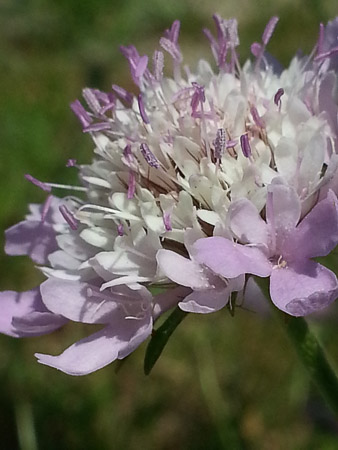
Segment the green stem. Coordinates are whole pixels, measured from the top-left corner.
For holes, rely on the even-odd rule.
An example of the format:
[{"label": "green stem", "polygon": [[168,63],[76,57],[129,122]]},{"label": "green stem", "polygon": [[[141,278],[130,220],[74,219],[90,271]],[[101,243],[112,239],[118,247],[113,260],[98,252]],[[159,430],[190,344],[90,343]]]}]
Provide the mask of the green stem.
[{"label": "green stem", "polygon": [[[333,369],[328,361],[324,352],[316,337],[311,331],[305,319],[301,317],[295,317],[283,314],[279,311],[276,311],[285,329],[295,348],[299,358],[309,373],[314,383],[317,387],[327,404],[338,419],[338,379]],[[269,294],[268,283],[266,279],[256,278],[257,283],[261,288],[266,297],[270,299]]]},{"label": "green stem", "polygon": [[284,321],[288,335],[293,343],[299,357],[305,367],[328,405],[338,419],[338,379],[333,369],[329,363],[321,346],[316,338],[309,328],[307,323],[302,317],[287,317]]}]

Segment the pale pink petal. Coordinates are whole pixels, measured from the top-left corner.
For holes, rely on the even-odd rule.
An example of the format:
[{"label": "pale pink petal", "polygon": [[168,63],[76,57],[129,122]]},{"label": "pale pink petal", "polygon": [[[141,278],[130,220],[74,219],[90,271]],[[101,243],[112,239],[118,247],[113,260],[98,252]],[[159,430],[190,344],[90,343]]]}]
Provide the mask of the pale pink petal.
[{"label": "pale pink petal", "polygon": [[54,231],[52,225],[39,221],[22,221],[6,230],[6,238],[5,251],[7,254],[15,256],[20,255],[28,255],[35,262],[39,264],[43,264],[47,262],[48,255],[57,249],[57,244]]},{"label": "pale pink petal", "polygon": [[329,191],[327,197],[318,203],[314,207],[301,222],[285,245],[286,253],[295,259],[300,257],[304,258],[308,258],[328,255],[338,244],[338,205],[337,198],[333,191]]},{"label": "pale pink petal", "polygon": [[122,359],[132,352],[142,342],[150,335],[152,328],[152,322],[149,315],[144,320],[130,319],[126,319],[121,314],[111,326],[107,326],[102,330],[93,334],[90,336],[79,341],[68,348],[64,352],[58,356],[54,356],[37,353],[38,362],[60,370],[68,374],[78,376],[85,375],[100,369],[117,359]]},{"label": "pale pink petal", "polygon": [[268,227],[265,221],[261,218],[257,209],[254,204],[244,197],[232,203],[229,208],[230,225],[231,229],[242,244],[251,243],[259,244],[257,243],[268,244]]},{"label": "pale pink petal", "polygon": [[225,238],[215,236],[197,240],[193,247],[193,257],[201,264],[205,265],[213,272],[218,275],[228,278],[235,278],[242,274],[249,273],[263,277],[270,276],[272,266],[268,259],[260,249],[253,247],[237,244]]},{"label": "pale pink petal", "polygon": [[42,302],[39,287],[29,291],[23,292],[8,291],[0,292],[0,305],[1,309],[0,320],[0,332],[15,337],[20,337],[37,336],[49,333],[61,327],[66,323],[65,319],[48,311]]},{"label": "pale pink petal", "polygon": [[229,301],[229,296],[231,292],[231,288],[229,286],[222,289],[207,289],[198,291],[194,291],[186,297],[179,304],[180,309],[186,312],[199,313],[203,314],[210,313],[217,311],[224,307]]},{"label": "pale pink petal", "polygon": [[189,287],[193,289],[200,289],[207,288],[209,285],[207,278],[204,274],[202,269],[199,264],[172,251],[162,249],[157,252],[156,258],[161,271],[165,276],[179,285]]},{"label": "pale pink petal", "polygon": [[274,231],[283,235],[288,231],[294,229],[299,222],[301,211],[301,206],[299,198],[295,190],[291,186],[280,184],[276,182],[268,186],[267,209],[266,213],[267,215],[267,221]]},{"label": "pale pink petal", "polygon": [[38,358],[38,362],[60,370],[71,375],[85,375],[97,370],[109,364],[118,358],[119,344],[113,331],[111,328],[106,327],[105,329],[93,334],[90,336],[79,341],[68,348],[64,352],[58,356],[54,356],[37,353],[34,355]]},{"label": "pale pink petal", "polygon": [[[118,307],[124,308],[127,314],[131,315],[136,314],[143,309],[144,304],[146,309],[150,304],[151,296],[149,292],[143,286],[138,290],[132,290],[125,286],[117,287],[113,290],[107,293],[100,292],[99,287],[82,282],[76,281],[62,280],[54,278],[50,278],[41,285],[41,290],[42,300],[49,310],[55,313],[74,321],[86,323],[110,323]],[[146,298],[143,291],[147,291],[148,295]]]},{"label": "pale pink petal", "polygon": [[30,214],[26,215],[26,220],[31,221],[41,221],[43,217],[44,222],[48,224],[65,223],[64,218],[60,212],[59,207],[64,203],[64,199],[59,198],[52,195],[50,195],[47,200],[44,204],[29,204],[29,208]]},{"label": "pale pink petal", "polygon": [[309,260],[305,262],[299,263],[283,268],[275,268],[272,272],[270,280],[270,293],[272,301],[278,308],[287,313],[294,316],[304,316],[327,307],[331,303],[338,297],[338,283],[335,274],[323,266],[313,261]]},{"label": "pale pink petal", "polygon": [[178,305],[178,303],[184,299],[191,291],[191,289],[185,287],[179,286],[173,289],[167,289],[166,291],[154,296],[153,301],[153,319],[156,320],[160,315]]},{"label": "pale pink petal", "polygon": [[265,296],[253,277],[249,277],[245,285],[244,296],[243,301],[241,305],[244,309],[248,310],[263,316],[267,316],[271,314],[271,305],[269,301]]}]

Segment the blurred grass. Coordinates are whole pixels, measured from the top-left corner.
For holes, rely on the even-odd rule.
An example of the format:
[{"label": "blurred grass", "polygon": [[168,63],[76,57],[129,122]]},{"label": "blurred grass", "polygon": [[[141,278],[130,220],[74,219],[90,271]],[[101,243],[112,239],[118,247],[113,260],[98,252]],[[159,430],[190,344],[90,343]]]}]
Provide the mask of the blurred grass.
[{"label": "blurred grass", "polygon": [[[74,378],[37,364],[33,356],[35,351],[57,353],[90,331],[90,327],[67,327],[51,336],[21,341],[0,336],[0,424],[1,446],[4,450],[69,449],[152,449],[156,450],[189,449],[337,449],[337,427],[312,389],[283,332],[272,320],[259,318],[249,312],[241,311],[233,318],[223,311],[209,316],[189,316],[176,332],[150,377],[144,377],[142,370],[143,346],[115,374],[113,365],[84,378]],[[1,145],[0,178],[1,230],[21,220],[29,202],[42,202],[44,194],[23,179],[24,172],[42,179],[68,183],[76,180],[75,170],[65,168],[66,160],[72,156],[82,162],[90,161],[92,148],[89,137],[83,135],[68,106],[88,86],[109,90],[113,82],[132,89],[125,61],[118,51],[119,45],[134,43],[141,51],[152,52],[165,28],[177,17],[182,21],[181,44],[187,61],[192,64],[201,55],[211,60],[201,28],[212,27],[211,14],[217,12],[226,17],[236,16],[239,21],[242,60],[248,56],[250,42],[259,39],[266,23],[272,14],[281,18],[268,50],[285,64],[299,47],[309,52],[316,39],[319,21],[327,22],[336,12],[335,1],[303,0],[254,1],[150,0],[141,3],[137,0],[59,0],[55,2],[37,0],[0,2],[0,141]],[[23,290],[35,286],[41,278],[25,257],[10,258],[0,253],[0,288]],[[334,317],[328,322],[316,323],[316,329],[334,361],[338,360],[338,339],[335,330],[337,321]]]}]

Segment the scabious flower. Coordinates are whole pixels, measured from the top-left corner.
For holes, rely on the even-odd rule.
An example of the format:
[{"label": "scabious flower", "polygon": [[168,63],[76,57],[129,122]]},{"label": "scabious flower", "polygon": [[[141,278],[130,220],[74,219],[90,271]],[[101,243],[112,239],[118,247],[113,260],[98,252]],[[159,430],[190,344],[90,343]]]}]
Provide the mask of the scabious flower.
[{"label": "scabious flower", "polygon": [[[338,244],[338,157],[337,152],[338,120],[337,91],[338,19],[320,26],[319,37],[311,56],[295,56],[285,70],[265,51],[279,18],[272,17],[259,41],[251,45],[253,59],[240,66],[238,55],[239,40],[236,19],[226,20],[215,14],[216,36],[205,30],[217,68],[201,59],[194,70],[182,65],[183,58],[178,41],[180,25],[176,20],[160,40],[160,49],[155,50],[151,61],[132,46],[120,48],[128,61],[132,78],[137,88],[136,95],[115,84],[108,93],[89,88],[82,90],[88,109],[77,100],[70,105],[85,132],[90,134],[95,144],[95,158],[89,165],[81,165],[71,158],[66,166],[78,168],[80,185],[71,187],[79,195],[60,198],[51,195],[50,191],[64,186],[41,182],[29,175],[28,180],[49,193],[44,205],[30,205],[31,214],[6,232],[6,252],[13,255],[28,254],[47,278],[40,287],[25,293],[1,292],[2,312],[0,331],[16,337],[48,333],[70,321],[102,325],[102,329],[74,344],[58,356],[37,354],[38,361],[73,375],[87,374],[129,354],[152,333],[154,322],[161,314],[177,305],[186,312],[210,313],[228,305],[233,309],[249,300],[250,308],[260,308],[252,294],[258,289],[250,275],[270,278],[271,299],[278,308],[291,315],[305,315],[324,308],[338,297],[337,276],[312,258],[329,254]],[[173,60],[173,76],[164,75],[165,52]],[[158,286],[167,290],[156,294]]]}]

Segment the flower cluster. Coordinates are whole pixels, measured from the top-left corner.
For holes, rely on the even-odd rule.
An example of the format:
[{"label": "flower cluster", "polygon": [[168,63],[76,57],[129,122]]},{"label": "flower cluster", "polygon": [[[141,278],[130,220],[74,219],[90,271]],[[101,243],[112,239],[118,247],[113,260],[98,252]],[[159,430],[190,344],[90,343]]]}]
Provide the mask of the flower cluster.
[{"label": "flower cluster", "polygon": [[[132,78],[137,87],[136,96],[115,84],[109,93],[87,88],[82,91],[88,110],[77,100],[71,106],[86,133],[90,133],[95,145],[95,158],[90,165],[79,165],[73,158],[66,164],[78,169],[80,185],[73,188],[79,195],[59,198],[51,194],[51,190],[63,187],[39,181],[29,175],[25,177],[49,193],[43,205],[30,205],[30,213],[25,220],[7,230],[5,251],[11,255],[28,254],[48,279],[37,288],[27,292],[1,292],[0,331],[16,337],[39,335],[51,332],[70,321],[103,325],[100,330],[74,344],[58,356],[37,354],[38,361],[73,375],[87,374],[129,354],[152,333],[154,321],[164,312],[178,305],[185,312],[210,313],[231,304],[231,309],[250,301],[250,307],[259,309],[252,294],[258,290],[251,276],[270,277],[270,293],[273,304],[288,314],[301,317],[324,308],[338,297],[337,275],[312,258],[328,255],[338,244],[338,108],[337,104],[338,40],[338,19],[320,26],[319,37],[311,56],[295,56],[285,70],[265,51],[278,20],[274,16],[266,26],[260,42],[251,45],[253,58],[241,66],[238,59],[239,40],[236,19],[225,20],[215,14],[216,36],[205,30],[215,61],[216,71],[204,60],[198,61],[196,71],[182,65],[183,58],[178,41],[180,24],[176,20],[160,40],[160,50],[155,50],[151,61],[131,46],[121,48],[129,63]],[[163,75],[165,55],[173,60],[173,76]]]}]

